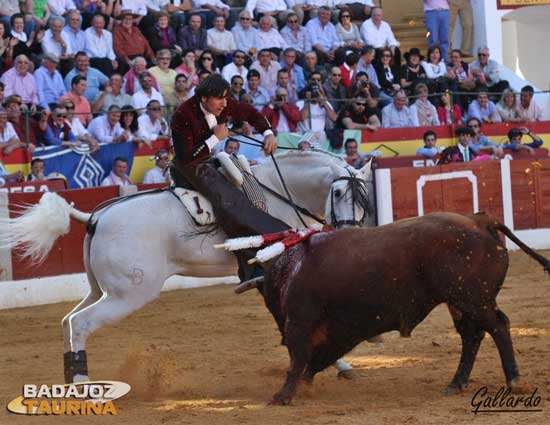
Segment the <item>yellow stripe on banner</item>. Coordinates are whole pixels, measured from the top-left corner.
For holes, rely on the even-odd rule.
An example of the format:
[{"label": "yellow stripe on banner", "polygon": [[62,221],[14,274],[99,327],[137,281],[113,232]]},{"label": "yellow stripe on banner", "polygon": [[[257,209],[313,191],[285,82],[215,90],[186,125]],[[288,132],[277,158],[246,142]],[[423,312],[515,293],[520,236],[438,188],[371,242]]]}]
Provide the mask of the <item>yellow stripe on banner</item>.
[{"label": "yellow stripe on banner", "polygon": [[14,173],[18,171],[22,171],[24,173],[25,177],[29,174],[30,174],[30,164],[22,163],[20,164],[4,164],[5,168],[8,173]]},{"label": "yellow stripe on banner", "polygon": [[[412,140],[401,141],[369,142],[364,142],[360,144],[359,151],[362,152],[368,152],[377,149],[382,153],[382,157],[392,157],[397,155],[393,151],[398,152],[399,156],[416,156],[417,149],[423,147],[424,145],[423,139],[410,139]],[[445,147],[454,145],[454,139],[450,138],[444,138],[440,139],[437,139],[437,146],[443,146]]]},{"label": "yellow stripe on banner", "polygon": [[154,158],[153,160],[153,155],[147,155],[145,156],[134,156],[134,158],[130,176],[131,181],[135,184],[142,183],[143,179],[145,173],[156,165]]}]

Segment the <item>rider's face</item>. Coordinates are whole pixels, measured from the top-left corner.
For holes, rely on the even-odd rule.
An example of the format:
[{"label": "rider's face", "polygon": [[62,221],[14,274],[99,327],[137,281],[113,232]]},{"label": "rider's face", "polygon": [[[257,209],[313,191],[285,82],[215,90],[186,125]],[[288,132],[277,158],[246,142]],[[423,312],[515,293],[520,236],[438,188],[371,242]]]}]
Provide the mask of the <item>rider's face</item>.
[{"label": "rider's face", "polygon": [[223,97],[201,97],[201,101],[205,109],[216,116],[220,115],[227,105],[227,91]]}]

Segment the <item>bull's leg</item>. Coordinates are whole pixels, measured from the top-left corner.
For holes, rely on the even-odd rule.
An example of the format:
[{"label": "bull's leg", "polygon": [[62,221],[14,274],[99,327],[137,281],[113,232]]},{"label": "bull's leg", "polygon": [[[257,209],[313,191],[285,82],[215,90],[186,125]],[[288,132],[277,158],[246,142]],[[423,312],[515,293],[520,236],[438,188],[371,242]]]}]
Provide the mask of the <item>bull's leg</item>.
[{"label": "bull's leg", "polygon": [[486,329],[491,335],[498,349],[506,380],[507,385],[513,388],[519,385],[519,372],[515,358],[511,337],[508,317],[500,310],[496,306],[492,313],[493,318],[492,318],[490,327]]},{"label": "bull's leg", "polygon": [[458,368],[454,377],[448,386],[445,391],[445,395],[450,395],[455,394],[467,387],[469,377],[473,367],[475,359],[485,332],[479,328],[478,324],[467,315],[449,305],[450,311],[456,328],[462,339],[462,352]]},{"label": "bull's leg", "polygon": [[268,404],[271,405],[286,405],[290,403],[296,391],[297,386],[311,355],[311,345],[310,340],[311,336],[311,332],[308,326],[302,323],[294,323],[288,319],[285,328],[285,339],[290,358],[290,366],[287,372],[287,377],[285,383],[281,389],[276,393]]}]

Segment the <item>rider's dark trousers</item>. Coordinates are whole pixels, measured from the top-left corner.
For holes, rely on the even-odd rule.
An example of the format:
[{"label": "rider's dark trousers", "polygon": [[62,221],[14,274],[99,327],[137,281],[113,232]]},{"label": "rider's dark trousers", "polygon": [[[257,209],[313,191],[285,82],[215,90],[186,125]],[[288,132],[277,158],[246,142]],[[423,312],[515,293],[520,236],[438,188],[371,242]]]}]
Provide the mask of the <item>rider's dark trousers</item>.
[{"label": "rider's dark trousers", "polygon": [[[211,162],[203,162],[183,165],[180,161],[175,160],[176,167],[191,185],[212,203],[218,224],[222,227],[228,237],[240,237],[285,231],[290,228],[287,224],[273,217],[267,213],[255,207],[244,194],[225,179],[214,167]],[[239,262],[239,276],[242,280],[246,280],[254,276],[255,272],[252,267],[246,265],[246,261],[250,255],[237,255]]]}]

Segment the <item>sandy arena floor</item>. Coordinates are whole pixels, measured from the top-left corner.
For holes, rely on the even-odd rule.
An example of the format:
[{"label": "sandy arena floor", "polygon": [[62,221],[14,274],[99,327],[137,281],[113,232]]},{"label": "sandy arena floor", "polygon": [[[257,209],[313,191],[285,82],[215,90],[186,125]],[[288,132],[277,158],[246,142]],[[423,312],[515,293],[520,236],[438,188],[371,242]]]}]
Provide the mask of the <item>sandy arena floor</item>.
[{"label": "sandy arena floor", "polygon": [[[489,413],[473,415],[470,402],[476,390],[485,384],[493,394],[504,382],[497,351],[490,337],[485,338],[473,371],[470,388],[461,395],[446,397],[441,394],[456,370],[460,352],[460,341],[445,306],[438,307],[413,333],[412,338],[401,338],[395,333],[385,335],[383,344],[362,344],[346,357],[356,369],[360,379],[353,381],[338,380],[333,368],[318,375],[313,385],[300,390],[292,405],[287,407],[268,407],[264,404],[282,384],[288,361],[286,349],[279,345],[280,338],[274,322],[257,293],[252,291],[239,296],[233,294],[231,286],[219,286],[165,293],[155,302],[121,322],[100,330],[89,339],[88,350],[91,377],[95,379],[118,379],[129,383],[134,387],[128,396],[115,402],[118,412],[117,417],[29,417],[10,414],[4,408],[0,413],[0,424],[77,424],[81,423],[152,424],[402,424],[459,424],[463,423],[502,424],[515,423],[550,424],[550,281],[539,265],[522,253],[514,253],[506,282],[499,298],[499,304],[511,321],[515,350],[521,373],[542,398],[542,413]],[[0,402],[4,404],[19,395],[24,383],[63,383],[61,319],[72,308],[73,302],[48,306],[0,311]]]}]

